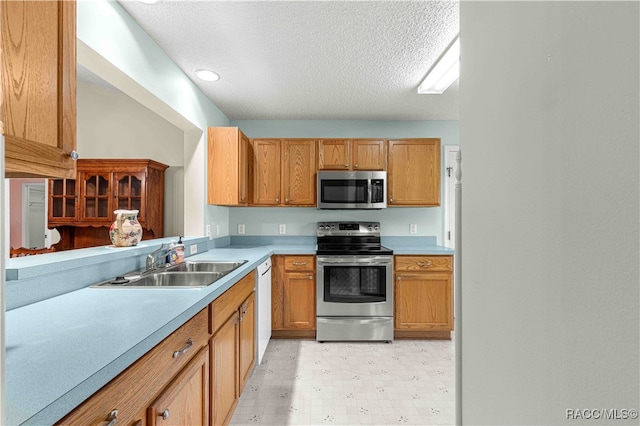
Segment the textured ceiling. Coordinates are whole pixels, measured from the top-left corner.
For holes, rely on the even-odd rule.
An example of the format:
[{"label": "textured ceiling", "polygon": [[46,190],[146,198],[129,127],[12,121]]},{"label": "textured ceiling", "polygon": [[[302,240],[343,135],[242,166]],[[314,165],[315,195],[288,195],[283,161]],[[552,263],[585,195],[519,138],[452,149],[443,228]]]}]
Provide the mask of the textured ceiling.
[{"label": "textured ceiling", "polygon": [[[458,85],[456,81],[443,95],[417,95],[417,88],[428,71],[459,31],[459,2],[402,1],[195,1],[161,0],[153,5],[134,1],[119,1],[122,6],[213,102],[231,119],[441,120],[458,118]],[[218,82],[204,82],[195,77],[195,69],[210,68],[222,76]]]}]

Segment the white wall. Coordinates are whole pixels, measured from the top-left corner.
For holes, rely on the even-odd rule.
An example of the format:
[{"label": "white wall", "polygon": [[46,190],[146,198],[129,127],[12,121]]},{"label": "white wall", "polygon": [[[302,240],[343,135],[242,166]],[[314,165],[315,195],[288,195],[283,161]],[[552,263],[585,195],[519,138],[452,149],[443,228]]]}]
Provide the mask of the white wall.
[{"label": "white wall", "polygon": [[567,409],[619,409],[640,409],[639,370],[640,333],[639,294],[639,169],[639,2],[462,2],[461,9],[460,143],[462,154],[462,423],[471,425],[492,424],[638,424],[638,419],[616,420],[567,419]]},{"label": "white wall", "polygon": [[184,234],[184,131],[180,129],[143,105],[118,90],[78,80],[77,87],[77,150],[82,158],[148,158],[170,166],[165,172],[165,185],[164,236],[180,235]]},{"label": "white wall", "polygon": [[168,165],[180,167],[184,166],[183,146],[184,132],[174,125],[120,91],[81,81],[77,82],[77,149],[82,158],[149,158]]},{"label": "white wall", "polygon": [[77,2],[78,62],[98,76],[184,131],[183,152],[185,201],[184,216],[184,232],[189,236],[205,235],[205,224],[221,224],[228,231],[228,207],[206,206],[206,130],[208,126],[228,126],[228,119],[195,85],[182,71],[124,10],[117,2],[105,0],[94,0],[89,2]]}]

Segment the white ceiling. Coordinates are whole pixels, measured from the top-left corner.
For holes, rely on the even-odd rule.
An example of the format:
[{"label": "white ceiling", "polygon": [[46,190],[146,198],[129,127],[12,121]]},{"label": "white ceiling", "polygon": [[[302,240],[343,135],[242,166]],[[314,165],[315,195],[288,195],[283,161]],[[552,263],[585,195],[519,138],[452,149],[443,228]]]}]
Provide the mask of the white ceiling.
[{"label": "white ceiling", "polygon": [[[422,120],[458,120],[458,83],[454,83],[443,95],[417,95],[417,88],[428,71],[459,32],[459,2],[449,1],[215,1],[161,0],[153,5],[131,0],[121,0],[120,4],[179,66],[228,118],[235,120],[259,119]],[[218,82],[204,82],[195,77],[195,70],[208,67],[222,76]]]}]

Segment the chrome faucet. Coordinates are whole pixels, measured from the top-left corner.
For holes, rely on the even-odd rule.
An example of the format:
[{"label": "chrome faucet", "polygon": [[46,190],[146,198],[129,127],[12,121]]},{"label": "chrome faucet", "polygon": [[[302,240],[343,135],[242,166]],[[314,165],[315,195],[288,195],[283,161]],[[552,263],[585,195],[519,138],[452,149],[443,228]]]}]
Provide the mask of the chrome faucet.
[{"label": "chrome faucet", "polygon": [[162,243],[160,247],[149,254],[148,255],[146,259],[146,265],[145,272],[151,271],[152,270],[156,268],[156,255],[166,248],[167,252],[169,250],[166,245],[165,243]]}]

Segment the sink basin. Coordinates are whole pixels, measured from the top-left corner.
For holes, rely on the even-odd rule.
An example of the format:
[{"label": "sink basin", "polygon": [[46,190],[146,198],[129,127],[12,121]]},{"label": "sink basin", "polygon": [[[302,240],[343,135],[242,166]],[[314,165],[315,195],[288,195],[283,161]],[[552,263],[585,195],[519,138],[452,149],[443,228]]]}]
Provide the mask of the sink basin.
[{"label": "sink basin", "polygon": [[93,288],[199,288],[208,286],[215,282],[230,272],[247,262],[245,259],[241,261],[190,261],[158,270],[150,273],[142,273],[130,274],[97,284],[90,286]]},{"label": "sink basin", "polygon": [[248,261],[243,260],[241,261],[187,261],[183,263],[168,267],[166,271],[175,272],[199,272],[228,273],[236,269]]}]

